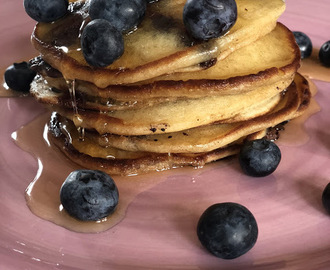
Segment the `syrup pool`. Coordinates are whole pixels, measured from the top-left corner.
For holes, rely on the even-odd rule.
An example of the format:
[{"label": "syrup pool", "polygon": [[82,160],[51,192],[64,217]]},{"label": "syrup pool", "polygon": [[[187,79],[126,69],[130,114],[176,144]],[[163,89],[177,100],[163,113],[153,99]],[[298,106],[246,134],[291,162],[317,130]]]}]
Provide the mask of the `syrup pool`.
[{"label": "syrup pool", "polygon": [[68,160],[56,147],[51,145],[48,139],[48,128],[47,123],[50,118],[50,113],[44,113],[28,124],[12,134],[13,138],[19,147],[35,156],[38,161],[39,168],[34,180],[30,184],[26,190],[26,201],[29,208],[35,215],[71,230],[79,232],[87,232],[92,233],[104,231],[114,226],[124,218],[127,208],[131,201],[140,193],[165,180],[165,176],[152,174],[132,177],[113,177],[119,190],[119,203],[115,212],[107,218],[96,222],[83,222],[75,219],[68,215],[61,205],[59,197],[60,188],[66,177],[74,170],[82,168]]},{"label": "syrup pool", "polygon": [[[115,176],[114,179],[117,185],[120,195],[118,207],[112,215],[98,222],[82,222],[75,219],[68,215],[61,205],[59,197],[59,193],[61,186],[65,179],[73,170],[80,169],[80,167],[69,160],[55,147],[48,141],[47,124],[50,117],[50,113],[44,113],[12,134],[12,137],[20,148],[32,154],[38,161],[38,171],[34,179],[26,189],[26,201],[28,206],[33,213],[41,218],[52,222],[67,229],[78,232],[93,233],[105,231],[119,223],[124,218],[129,205],[134,199],[139,194],[165,181],[168,177],[169,172],[153,173],[131,177],[127,177]],[[304,127],[305,121],[313,114],[319,111],[320,107],[313,98],[308,110],[300,117],[291,121],[285,127],[285,131],[280,134],[280,139],[278,143],[284,145],[301,145],[305,143],[309,140],[309,136]],[[0,97],[19,97],[22,95],[9,90],[4,83],[0,89]],[[317,92],[317,88],[313,82],[309,80],[311,90],[313,97]],[[207,166],[227,166],[228,162],[220,161]],[[178,170],[193,170],[191,167]],[[303,74],[304,69],[300,70]]]},{"label": "syrup pool", "polygon": [[319,49],[314,48],[312,52],[312,54],[309,58],[303,59],[299,72],[309,78],[326,82],[330,82],[330,68],[322,65],[318,58],[319,50]]},{"label": "syrup pool", "polygon": [[[309,106],[304,114],[290,121],[284,128],[285,128],[284,132],[280,133],[280,138],[278,144],[283,145],[298,146],[307,143],[309,139],[309,135],[305,129],[304,124],[310,116],[320,111],[321,109],[319,105],[316,100],[312,98]],[[313,98],[314,97],[317,93],[317,88],[313,81],[308,79],[309,87]]]}]

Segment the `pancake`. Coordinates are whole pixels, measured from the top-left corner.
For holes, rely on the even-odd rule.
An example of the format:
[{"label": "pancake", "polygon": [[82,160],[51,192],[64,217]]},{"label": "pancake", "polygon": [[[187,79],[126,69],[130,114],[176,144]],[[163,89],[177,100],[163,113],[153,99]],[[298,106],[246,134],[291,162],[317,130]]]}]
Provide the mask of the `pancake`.
[{"label": "pancake", "polygon": [[[157,170],[164,170],[181,166],[185,166],[189,165],[199,167],[203,166],[207,163],[235,154],[239,151],[242,143],[247,139],[255,139],[265,136],[265,125],[275,126],[285,120],[289,120],[302,114],[307,107],[310,101],[311,95],[307,81],[301,75],[297,75],[295,80],[284,95],[280,104],[274,111],[262,117],[240,123],[236,125],[226,125],[222,126],[218,124],[211,126],[202,127],[192,130],[185,131],[188,136],[174,139],[174,148],[170,149],[171,143],[165,142],[166,138],[156,137],[144,137],[124,138],[122,142],[117,143],[111,141],[114,137],[108,134],[101,136],[96,132],[87,130],[85,132],[84,140],[79,140],[79,133],[72,122],[54,113],[49,125],[50,133],[50,140],[65,153],[65,155],[78,164],[91,169],[101,169],[110,174],[121,174],[125,175],[134,174],[139,174]],[[151,139],[158,138],[162,145],[160,148],[155,147],[155,143],[150,143]],[[125,150],[114,147],[114,145],[119,146],[125,145]],[[138,145],[139,149],[130,148],[132,144]],[[182,152],[185,148],[191,151],[198,150],[197,152]],[[180,134],[173,134],[173,136],[180,136]],[[165,149],[174,151],[166,152]],[[206,147],[198,147],[203,144]],[[171,141],[168,137],[166,141]],[[196,149],[191,149],[192,145]],[[145,151],[152,150],[153,152]]]},{"label": "pancake", "polygon": [[[214,66],[198,72],[178,73],[158,78],[151,82],[142,82],[132,85],[111,85],[103,89],[85,81],[75,80],[75,92],[82,102],[78,106],[85,109],[114,110],[119,110],[149,106],[153,106],[159,103],[185,98],[198,98],[210,95],[235,95],[250,91],[259,86],[276,82],[280,88],[284,88],[283,84],[289,79],[293,79],[295,73],[299,67],[300,61],[300,51],[296,44],[292,32],[279,22],[276,28],[270,33],[251,44],[235,51],[222,61],[217,61]],[[32,61],[32,66],[41,74],[51,88],[58,90],[57,92],[47,92],[45,88],[32,92],[41,102],[50,103],[55,103],[54,97],[61,100],[70,99],[68,85],[60,72],[52,70],[39,59]],[[69,103],[63,101],[64,105]]]},{"label": "pancake", "polygon": [[50,65],[60,71],[66,79],[86,80],[101,88],[116,84],[127,84],[142,81],[181,70],[186,72],[198,69],[203,69],[207,63],[224,59],[234,51],[251,43],[275,29],[277,19],[285,9],[285,4],[283,0],[237,0],[238,18],[232,29],[224,36],[204,42],[193,40],[188,36],[182,22],[182,11],[186,0],[162,0],[148,5],[146,17],[136,30],[132,33],[125,35],[125,51],[122,57],[106,68],[97,68],[88,66],[82,54],[79,39],[80,31],[89,20],[88,13],[88,2],[70,3],[71,13],[63,18],[53,23],[37,23],[32,36],[32,43]]},{"label": "pancake", "polygon": [[217,123],[198,127],[186,130],[182,132],[176,132],[163,134],[140,136],[120,136],[116,134],[104,134],[97,139],[96,143],[104,147],[113,147],[129,151],[141,151],[165,153],[172,152],[191,153],[211,151],[218,148],[223,147],[249,134],[256,132],[297,117],[303,113],[307,107],[311,98],[308,88],[308,83],[301,75],[297,74],[294,81],[283,94],[280,101],[275,108],[266,114],[246,121],[228,124],[223,124]]},{"label": "pancake", "polygon": [[[72,161],[79,165],[89,169],[101,170],[111,175],[133,175],[147,173],[153,171],[162,171],[174,168],[185,166],[202,167],[206,164],[238,153],[242,143],[242,140],[232,145],[209,152],[196,154],[164,153],[138,152],[127,151],[110,147],[103,147],[94,143],[90,140],[87,132],[84,141],[79,140],[79,133],[71,121],[71,126],[68,122],[62,123],[53,118],[49,126],[50,130],[49,137],[49,141],[58,148]],[[249,136],[250,140],[261,138],[265,135],[265,130]]]},{"label": "pancake", "polygon": [[[107,133],[113,133],[123,135],[139,135],[154,134],[174,132],[212,123],[217,122],[228,123],[241,121],[253,118],[266,113],[272,109],[280,100],[282,91],[291,84],[291,80],[287,80],[284,88],[278,88],[277,83],[257,88],[253,91],[245,93],[241,95],[209,96],[198,99],[188,99],[162,103],[157,105],[139,109],[114,111],[104,111],[80,110],[78,107],[77,111],[59,106],[54,105],[53,109],[57,111],[62,115],[74,121],[80,127],[90,129],[96,129],[100,134]],[[38,83],[35,87],[40,87],[42,83]]]}]

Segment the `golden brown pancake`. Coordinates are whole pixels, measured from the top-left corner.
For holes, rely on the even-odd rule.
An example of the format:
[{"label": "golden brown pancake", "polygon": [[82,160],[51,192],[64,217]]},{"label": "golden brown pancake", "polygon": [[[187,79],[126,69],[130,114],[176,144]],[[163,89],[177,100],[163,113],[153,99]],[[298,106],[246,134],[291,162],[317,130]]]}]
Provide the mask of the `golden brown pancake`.
[{"label": "golden brown pancake", "polygon": [[223,124],[217,123],[198,127],[178,132],[162,134],[141,136],[122,136],[115,134],[102,134],[95,143],[99,144],[104,147],[113,147],[129,151],[141,151],[165,153],[172,152],[179,153],[186,153],[207,152],[227,145],[249,134],[263,130],[282,122],[292,119],[303,113],[309,104],[310,96],[308,89],[308,83],[302,76],[298,74],[293,82],[282,95],[281,100],[273,110],[264,115],[245,121],[227,124]]},{"label": "golden brown pancake", "polygon": [[[177,99],[190,98],[198,98],[210,95],[235,95],[250,91],[257,87],[276,82],[281,89],[287,86],[287,79],[292,80],[300,64],[300,54],[292,32],[279,22],[277,27],[270,33],[251,44],[235,51],[225,59],[217,62],[214,66],[198,72],[180,73],[158,78],[151,82],[143,82],[132,85],[111,85],[103,89],[85,81],[75,80],[75,93],[83,102],[79,103],[79,107],[87,109],[105,110],[119,110],[149,106],[168,101],[172,102]],[[38,71],[43,74],[43,79],[47,80],[49,86],[60,91],[56,92],[47,92],[47,88],[40,89],[33,87],[32,93],[42,102],[49,103],[55,103],[54,97],[63,100],[70,98],[68,85],[59,72],[55,76],[47,71],[48,67]]]},{"label": "golden brown pancake", "polygon": [[[161,171],[178,167],[187,166],[201,167],[208,163],[236,154],[241,146],[242,140],[232,145],[206,153],[193,154],[167,153],[133,152],[109,147],[105,148],[90,141],[87,133],[84,141],[79,140],[79,134],[71,121],[70,127],[66,122],[64,125],[66,129],[62,129],[62,124],[57,122],[57,120],[52,119],[53,124],[50,124],[51,133],[49,139],[57,147],[71,160],[79,165],[89,169],[96,169],[101,170],[111,175],[130,175],[141,174],[153,171]],[[249,139],[255,139],[263,137],[266,131],[262,131],[255,134],[251,135]],[[67,133],[69,127],[70,134]]]},{"label": "golden brown pancake", "polygon": [[77,3],[70,4],[73,12],[61,19],[53,23],[38,23],[32,35],[32,41],[35,47],[49,64],[60,71],[66,79],[86,80],[101,88],[115,84],[125,84],[138,82],[178,71],[190,71],[203,68],[204,64],[215,59],[220,62],[234,51],[251,43],[275,29],[277,19],[283,12],[285,8],[284,0],[237,0],[238,18],[232,29],[224,36],[204,42],[192,40],[187,34],[182,21],[182,13],[185,0],[162,0],[148,5],[146,17],[135,31],[125,36],[125,51],[122,57],[106,68],[100,68],[90,67],[86,62],[81,52],[79,39],[80,31],[89,20],[87,12],[88,8],[88,2],[84,5]]},{"label": "golden brown pancake", "polygon": [[[118,137],[108,134],[102,136],[94,131],[85,131],[84,140],[79,140],[79,133],[72,122],[54,113],[49,126],[51,131],[50,140],[57,146],[73,161],[85,167],[93,169],[101,169],[110,174],[140,174],[150,171],[163,170],[186,165],[197,166],[202,166],[208,163],[237,153],[244,140],[260,138],[265,135],[265,126],[275,126],[283,121],[292,119],[302,114],[310,102],[311,95],[307,81],[301,75],[297,75],[295,80],[284,95],[278,107],[268,114],[258,118],[233,125],[226,125],[216,124],[185,131],[186,134],[170,134],[171,138],[160,135],[137,137]],[[174,143],[171,147],[170,139],[174,139]],[[156,146],[159,141],[160,147]],[[131,146],[136,145],[138,149]]]},{"label": "golden brown pancake", "polygon": [[135,135],[156,134],[181,131],[186,129],[217,122],[228,123],[241,121],[257,117],[266,113],[272,109],[280,101],[281,93],[286,87],[290,85],[291,80],[287,80],[285,87],[281,89],[275,84],[257,88],[253,91],[238,95],[214,96],[208,96],[198,99],[190,99],[178,100],[174,102],[166,102],[153,106],[138,109],[114,111],[104,111],[80,110],[76,111],[58,106],[54,106],[54,110],[75,122],[77,126],[90,129],[96,129],[100,134],[107,133],[112,133],[124,135]]}]

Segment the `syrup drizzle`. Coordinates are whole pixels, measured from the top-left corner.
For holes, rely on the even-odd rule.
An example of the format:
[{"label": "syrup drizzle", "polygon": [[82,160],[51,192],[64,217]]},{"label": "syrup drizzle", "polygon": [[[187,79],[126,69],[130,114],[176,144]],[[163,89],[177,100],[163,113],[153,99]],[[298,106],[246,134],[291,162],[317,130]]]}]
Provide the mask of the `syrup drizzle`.
[{"label": "syrup drizzle", "polygon": [[73,121],[77,129],[79,136],[79,140],[84,141],[85,135],[85,129],[82,127],[81,126],[83,120],[82,119],[79,114],[77,105],[76,92],[76,80],[66,80],[66,82],[68,86],[69,91],[74,115],[73,116]]},{"label": "syrup drizzle", "polygon": [[[304,124],[310,116],[320,111],[321,108],[314,98],[312,99],[306,111],[300,116],[290,121],[289,124],[285,125],[285,130],[280,135],[279,144],[284,145],[295,146],[302,145],[308,142],[309,138],[310,138],[304,127]],[[310,89],[312,96],[313,97],[317,94],[317,89],[316,85],[312,81],[308,79]]]},{"label": "syrup drizzle", "polygon": [[[59,197],[60,188],[65,179],[73,170],[80,169],[80,167],[64,157],[62,152],[51,144],[48,138],[48,128],[47,123],[50,117],[50,113],[45,113],[16,132],[12,136],[20,148],[34,155],[38,161],[39,169],[35,178],[31,183],[26,190],[26,197],[27,205],[33,213],[41,218],[52,222],[73,231],[88,233],[93,233],[105,231],[119,223],[125,216],[126,211],[130,203],[137,195],[150,188],[166,180],[168,172],[156,173],[151,173],[146,175],[130,177],[113,177],[120,193],[120,198],[118,207],[114,213],[109,217],[97,222],[84,222],[76,220],[67,214],[62,208]],[[285,128],[285,132],[280,137],[279,144],[301,144],[307,141],[309,137],[303,127],[305,120],[312,114],[319,110],[318,104],[314,101],[302,117],[291,121]],[[312,83],[313,92],[316,93],[316,87]],[[299,130],[299,138],[297,138],[297,130]]]},{"label": "syrup drizzle", "polygon": [[69,91],[71,99],[71,102],[74,114],[78,114],[78,110],[76,98],[76,80],[66,80],[66,81]]},{"label": "syrup drizzle", "polygon": [[[105,231],[119,223],[124,217],[129,204],[140,193],[160,183],[166,179],[167,172],[157,173],[157,175],[151,173],[147,175],[130,177],[114,177],[120,193],[120,198],[118,207],[114,213],[109,217],[97,222],[82,222],[75,219],[68,215],[63,209],[60,202],[59,195],[60,188],[67,175],[74,170],[81,168],[63,156],[62,152],[52,145],[48,139],[47,124],[51,114],[47,113],[41,115],[36,119],[12,134],[12,136],[18,146],[24,150],[34,155],[38,161],[39,169],[34,179],[26,190],[26,201],[28,206],[33,213],[41,218],[52,222],[73,231],[89,233],[93,233]],[[313,98],[309,108],[301,117],[291,121],[285,128],[285,132],[281,133],[279,143],[282,144],[296,145],[305,143],[309,137],[303,127],[304,122],[313,114],[320,110],[319,106]],[[78,128],[80,123],[75,93],[75,82],[68,81],[73,108],[75,116],[75,123]],[[4,83],[0,88],[0,97],[17,97],[22,95],[8,89]],[[309,76],[319,80],[325,72],[327,75],[330,69],[321,69],[323,71],[318,73],[319,77]],[[314,96],[317,90],[313,82],[309,81],[312,92]],[[78,132],[82,132],[82,139],[84,130],[83,129]]]},{"label": "syrup drizzle", "polygon": [[124,217],[128,206],[133,199],[140,193],[163,181],[166,177],[165,174],[155,176],[153,174],[141,176],[129,177],[113,177],[119,190],[119,203],[115,212],[108,217],[96,222],[91,221],[83,222],[73,218],[64,211],[60,201],[59,194],[61,186],[67,176],[74,170],[81,169],[80,167],[64,157],[61,151],[51,144],[48,138],[48,127],[47,123],[50,118],[50,113],[44,113],[28,124],[12,134],[12,136],[19,147],[35,156],[38,162],[39,169],[34,179],[26,189],[26,202],[31,211],[37,216],[73,231],[91,233],[102,232],[112,227],[120,222]]},{"label": "syrup drizzle", "polygon": [[312,52],[312,54],[309,58],[303,59],[299,72],[303,75],[311,79],[320,80],[326,82],[330,82],[330,68],[328,67],[323,66],[319,60],[318,56],[319,52],[319,49],[314,48]]}]

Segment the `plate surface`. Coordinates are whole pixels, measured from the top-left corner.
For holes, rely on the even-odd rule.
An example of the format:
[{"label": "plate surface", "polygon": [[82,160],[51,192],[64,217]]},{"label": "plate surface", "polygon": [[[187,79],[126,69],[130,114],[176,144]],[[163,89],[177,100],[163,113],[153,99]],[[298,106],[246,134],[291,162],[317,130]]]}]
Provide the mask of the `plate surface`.
[{"label": "plate surface", "polygon": [[[0,138],[0,196],[1,200],[0,217],[0,269],[101,269],[184,269],[330,269],[330,219],[321,205],[321,195],[324,188],[330,181],[330,106],[329,83],[315,81],[318,91],[315,98],[321,107],[321,111],[311,116],[304,124],[309,138],[301,142],[297,133],[298,143],[292,144],[279,141],[282,152],[282,161],[276,172],[271,176],[261,179],[248,178],[241,173],[236,158],[226,162],[218,162],[201,169],[178,169],[163,173],[155,173],[147,176],[157,178],[157,183],[135,197],[129,206],[124,219],[116,226],[106,232],[95,234],[87,234],[75,233],[37,217],[30,212],[25,203],[24,192],[37,173],[38,164],[36,159],[16,146],[11,137],[12,133],[35,118],[45,110],[31,98],[0,98],[0,121],[1,125]],[[216,258],[207,253],[200,245],[195,232],[198,219],[202,212],[212,203],[231,201],[243,204],[254,214],[259,226],[259,239],[251,251],[235,260],[227,261]],[[30,43],[30,36],[34,23],[25,13],[21,1],[2,0],[1,5],[0,28],[1,70],[14,62],[28,59],[36,54]],[[324,42],[330,39],[328,28],[330,24],[327,1],[319,0],[288,0],[286,13],[279,19],[293,30],[303,31],[311,37],[315,47],[319,48]]]}]

